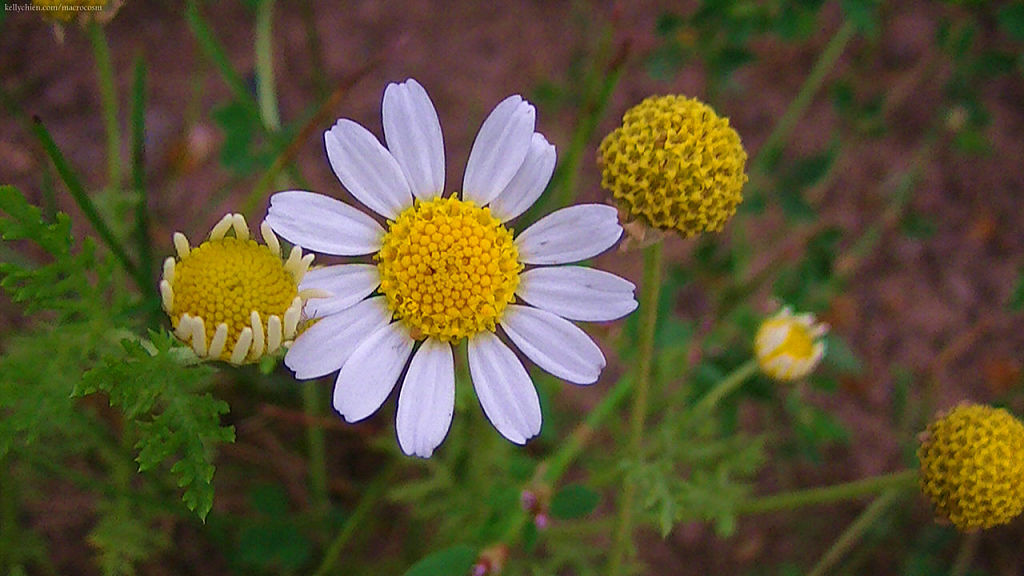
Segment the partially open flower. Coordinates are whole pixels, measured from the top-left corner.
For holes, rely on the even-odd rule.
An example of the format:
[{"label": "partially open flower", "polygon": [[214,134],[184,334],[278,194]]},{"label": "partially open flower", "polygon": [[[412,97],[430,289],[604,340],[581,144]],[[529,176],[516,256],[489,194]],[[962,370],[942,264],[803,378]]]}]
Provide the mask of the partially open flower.
[{"label": "partially open flower", "polygon": [[207,241],[193,249],[183,234],[176,232],[173,239],[178,256],[165,259],[160,289],[163,307],[170,317],[175,335],[190,345],[199,357],[239,364],[254,362],[289,345],[296,335],[305,297],[299,293],[298,286],[314,258],[313,254],[302,255],[300,247],[293,247],[287,261],[282,261],[279,241],[266,222],[260,228],[266,245],[251,239],[244,216],[229,213],[214,226]]},{"label": "partially open flower", "polygon": [[622,125],[607,136],[601,143],[598,160],[602,168],[602,186],[611,192],[622,211],[654,228],[676,231],[685,238],[707,231],[719,231],[734,213],[742,198],[742,188],[747,179],[744,169],[747,157],[739,136],[726,119],[717,115],[713,109],[698,100],[681,96],[668,95],[648,98],[625,113]]},{"label": "partially open flower", "polygon": [[937,514],[953,523],[959,530],[967,532],[1007,523],[1024,511],[1024,424],[1005,410],[983,405],[962,404],[931,423],[922,435],[918,451],[921,489],[931,502]]},{"label": "partially open flower", "polygon": [[808,313],[795,315],[786,307],[775,315],[762,322],[755,337],[754,347],[758,363],[762,371],[773,378],[786,381],[799,379],[813,371],[825,353],[825,344],[821,339],[827,332],[827,325],[816,322],[814,316]]}]

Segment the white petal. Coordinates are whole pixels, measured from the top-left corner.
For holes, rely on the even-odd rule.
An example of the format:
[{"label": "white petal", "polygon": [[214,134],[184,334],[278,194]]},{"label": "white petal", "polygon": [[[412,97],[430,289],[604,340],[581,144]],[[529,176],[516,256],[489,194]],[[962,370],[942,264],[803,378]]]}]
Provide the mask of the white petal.
[{"label": "white petal", "polygon": [[344,310],[361,301],[372,293],[380,283],[377,267],[371,264],[346,264],[329,266],[313,270],[307,273],[299,285],[299,290],[319,290],[332,295],[325,298],[312,298],[307,302],[305,310],[307,317],[316,318],[327,316]]},{"label": "white petal", "polygon": [[475,391],[486,416],[503,436],[514,443],[522,444],[540,432],[542,418],[538,395],[523,365],[512,351],[500,341],[494,333],[484,331],[472,337],[468,344],[468,362]]},{"label": "white petal", "polygon": [[414,343],[402,321],[384,325],[370,334],[352,353],[339,372],[334,389],[333,406],[349,424],[362,420],[373,414],[383,403],[391,392],[409,357]]},{"label": "white petal", "polygon": [[519,260],[525,264],[544,265],[577,262],[597,255],[614,245],[622,233],[615,208],[600,204],[584,204],[567,207],[554,212],[541,219],[522,232],[516,240],[519,251]]},{"label": "white petal", "polygon": [[508,336],[522,352],[544,370],[555,376],[577,384],[591,384],[597,380],[606,362],[602,352],[586,333],[567,320],[547,311],[520,305],[508,305],[500,323]]},{"label": "white petal", "polygon": [[637,308],[637,302],[634,297],[635,286],[630,282],[613,274],[604,271],[578,266],[537,267],[521,274],[516,294],[529,304],[572,320],[591,321],[609,321],[623,317]]},{"label": "white petal", "polygon": [[454,363],[451,345],[433,338],[427,338],[414,356],[402,386],[398,402],[396,426],[399,443],[405,454],[428,458],[444,439],[448,432],[453,418],[455,393]]},{"label": "white petal", "polygon": [[351,120],[341,119],[330,130],[325,132],[325,145],[330,163],[336,175],[348,191],[362,203],[379,214],[393,220],[404,209],[412,205],[413,200],[409,186],[399,164],[391,154],[368,130]]},{"label": "white petal", "polygon": [[389,84],[384,93],[382,109],[384,134],[388,149],[397,161],[416,198],[429,199],[440,195],[444,188],[445,164],[442,131],[435,108],[423,87],[414,78],[400,84]]},{"label": "white petal", "polygon": [[505,188],[489,205],[492,213],[502,222],[506,222],[522,214],[541,196],[550,181],[556,162],[556,149],[539,133],[535,132],[527,155],[517,173]]},{"label": "white petal", "polygon": [[465,173],[463,188],[463,199],[470,200],[481,206],[488,204],[507,186],[521,166],[529,150],[535,125],[535,108],[516,94],[500,102],[485,120],[472,146]]},{"label": "white petal", "polygon": [[341,312],[323,318],[317,321],[298,336],[289,349],[284,360],[286,365],[295,372],[295,377],[300,380],[319,377],[341,368],[360,344],[372,333],[382,327],[390,321],[390,315],[387,311],[384,297],[377,297],[366,300]]},{"label": "white petal", "polygon": [[349,256],[365,255],[379,250],[384,230],[372,217],[349,205],[324,195],[301,191],[286,191],[272,195],[266,220],[274,232],[293,243],[309,250],[326,254]]}]

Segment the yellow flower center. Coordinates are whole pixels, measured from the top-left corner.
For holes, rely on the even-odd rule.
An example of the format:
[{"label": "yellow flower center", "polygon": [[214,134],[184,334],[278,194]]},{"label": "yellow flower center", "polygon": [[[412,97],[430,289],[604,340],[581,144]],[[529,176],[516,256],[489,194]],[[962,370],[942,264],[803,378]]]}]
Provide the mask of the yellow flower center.
[{"label": "yellow flower center", "polygon": [[485,208],[478,207],[472,202],[450,197],[417,202],[390,223],[377,257],[382,291],[392,312],[409,326],[415,338],[432,337],[451,342],[474,335],[484,330],[495,331],[495,323],[513,298],[522,268],[511,232]]},{"label": "yellow flower center", "polygon": [[825,345],[822,339],[827,330],[826,325],[815,323],[813,315],[807,314],[794,315],[786,308],[774,316],[762,322],[758,329],[754,342],[755,353],[761,370],[777,380],[793,380],[804,377],[814,369],[824,354]]},{"label": "yellow flower center", "polygon": [[783,355],[800,359],[810,358],[813,353],[814,341],[807,327],[791,318],[774,318],[766,321],[764,329],[785,331],[785,337],[781,343],[767,354],[765,358],[770,358]]},{"label": "yellow flower center", "polygon": [[251,239],[242,239],[228,236],[207,241],[193,249],[176,264],[171,285],[173,292],[173,305],[169,313],[173,325],[176,329],[183,313],[203,320],[207,341],[211,341],[218,326],[223,323],[228,326],[227,340],[220,357],[223,361],[229,358],[242,330],[251,325],[251,313],[256,310],[264,323],[272,314],[282,319],[297,295],[297,283],[292,274],[287,271],[280,257],[266,245],[262,245]]},{"label": "yellow flower center", "polygon": [[1024,510],[1024,425],[1006,410],[980,405],[960,405],[928,426],[918,451],[921,490],[931,501],[937,513],[947,518],[963,532],[1007,523]]},{"label": "yellow flower center", "polygon": [[748,177],[744,171],[747,156],[736,131],[730,126],[727,118],[719,117],[711,107],[697,100],[680,96],[669,95],[648,98],[625,113],[622,124],[601,142],[598,161],[602,167],[602,186],[612,193],[616,201],[625,212],[655,228],[677,231],[686,238],[707,231],[720,231],[742,200],[742,188]]}]

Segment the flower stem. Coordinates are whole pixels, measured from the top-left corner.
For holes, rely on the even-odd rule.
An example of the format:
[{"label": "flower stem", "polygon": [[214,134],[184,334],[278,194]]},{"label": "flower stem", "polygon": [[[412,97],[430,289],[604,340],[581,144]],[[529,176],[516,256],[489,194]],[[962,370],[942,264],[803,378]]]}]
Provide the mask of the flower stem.
[{"label": "flower stem", "polygon": [[313,505],[318,514],[326,514],[330,507],[327,482],[326,449],[325,435],[322,427],[314,424],[322,411],[322,402],[319,385],[316,381],[310,381],[302,386],[303,405],[307,420],[310,424],[306,427],[306,437],[309,454],[309,478]]},{"label": "flower stem", "polygon": [[[644,426],[646,418],[652,367],[659,295],[662,276],[662,244],[660,240],[645,248],[642,292],[640,298],[640,322],[637,345],[639,355],[635,382],[633,402],[630,420],[630,433],[628,453],[635,456],[642,451]],[[632,515],[636,493],[636,485],[624,480],[619,502],[618,515],[606,574],[613,576],[623,573],[623,565],[632,541]]]},{"label": "flower stem", "polygon": [[380,473],[363,493],[362,497],[328,548],[320,565],[312,576],[325,576],[329,574],[338,573],[337,565],[344,547],[355,533],[358,528],[364,528],[363,523],[375,508],[386,492],[394,473],[394,466],[391,466]]},{"label": "flower stem", "polygon": [[109,185],[116,189],[120,189],[121,181],[120,134],[118,120],[118,107],[116,87],[112,61],[108,43],[102,26],[93,20],[87,27],[89,37],[92,47],[96,66],[103,116],[107,139],[107,156]]},{"label": "flower stem", "polygon": [[856,26],[848,19],[833,36],[820,55],[817,61],[795,96],[765,141],[751,164],[751,177],[763,177],[767,169],[777,156],[799,120],[803,115],[822,86],[827,75],[833,68],[848,44],[855,35]]},{"label": "flower stem", "polygon": [[134,279],[141,290],[146,290],[152,280],[147,275],[140,273],[140,269],[132,262],[120,241],[114,234],[101,215],[89,196],[77,174],[70,166],[49,132],[38,117],[33,117],[32,130],[50,159],[75,202],[78,207],[93,226],[102,241],[107,247],[124,270]]},{"label": "flower stem", "polygon": [[758,366],[756,359],[750,359],[722,379],[702,397],[692,409],[692,417],[698,419],[712,412],[719,402],[725,397],[737,389],[751,376],[756,373]]},{"label": "flower stem", "polygon": [[876,520],[880,517],[899,495],[900,491],[896,486],[884,492],[866,509],[857,518],[840,536],[830,547],[808,574],[808,576],[821,576],[830,572],[831,568],[855,545]]},{"label": "flower stem", "polygon": [[824,504],[850,500],[892,489],[904,489],[916,485],[918,474],[917,470],[907,469],[901,471],[849,482],[832,486],[807,489],[767,496],[750,500],[739,505],[736,510],[737,514],[758,514],[776,511],[796,509],[804,506]]},{"label": "flower stem", "polygon": [[276,95],[273,66],[272,37],[272,21],[274,0],[259,0],[256,11],[255,42],[255,68],[258,105],[261,117],[264,123],[269,129],[276,131],[280,126],[280,120]]}]

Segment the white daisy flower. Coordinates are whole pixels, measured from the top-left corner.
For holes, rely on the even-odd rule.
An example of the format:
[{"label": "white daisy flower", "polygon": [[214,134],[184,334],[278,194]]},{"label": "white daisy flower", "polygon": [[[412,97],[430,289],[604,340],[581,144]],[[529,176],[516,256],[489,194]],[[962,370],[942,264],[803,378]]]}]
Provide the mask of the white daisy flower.
[{"label": "white daisy flower", "polygon": [[422,86],[412,79],[386,87],[382,108],[386,148],[366,128],[343,118],[325,133],[326,150],[334,173],[355,198],[387,221],[384,227],[368,214],[333,198],[300,190],[273,194],[267,220],[276,233],[307,250],[341,256],[373,255],[374,264],[352,263],[311,270],[299,288],[331,296],[309,300],[304,313],[315,322],[295,339],[284,360],[299,379],[315,378],[338,371],[332,404],[348,423],[363,420],[379,410],[408,364],[398,400],[396,425],[399,444],[406,454],[428,458],[446,436],[453,418],[455,377],[452,345],[466,339],[471,379],[483,410],[496,429],[511,442],[523,444],[541,430],[541,411],[537,393],[524,365],[497,334],[499,325],[509,340],[542,369],[574,384],[593,384],[606,364],[602,352],[587,334],[568,320],[610,321],[635,310],[634,284],[612,274],[579,266],[558,266],[594,257],[614,245],[622,233],[614,207],[593,204],[572,206],[550,214],[514,237],[506,223],[525,212],[542,194],[555,167],[555,149],[535,128],[535,108],[516,94],[499,103],[484,122],[470,152],[461,195],[443,197],[445,166],[442,133],[435,108]]}]

